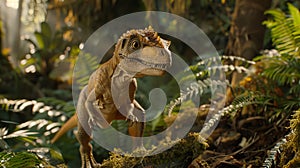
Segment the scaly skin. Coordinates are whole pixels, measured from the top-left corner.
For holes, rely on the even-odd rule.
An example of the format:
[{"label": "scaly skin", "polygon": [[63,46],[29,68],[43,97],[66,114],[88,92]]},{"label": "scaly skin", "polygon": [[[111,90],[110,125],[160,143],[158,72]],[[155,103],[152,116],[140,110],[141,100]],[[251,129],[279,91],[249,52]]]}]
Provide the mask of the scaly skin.
[{"label": "scaly skin", "polygon": [[[137,87],[136,77],[141,77],[147,75],[156,76],[160,76],[164,74],[166,68],[171,65],[171,55],[168,49],[170,42],[159,37],[151,27],[145,29],[131,30],[123,34],[118,41],[116,45],[113,57],[105,63],[101,65],[91,76],[87,86],[80,92],[77,108],[77,112],[60,130],[51,141],[53,143],[69,129],[76,126],[76,116],[78,117],[77,121],[78,129],[76,136],[80,144],[80,151],[82,164],[82,168],[95,168],[101,166],[95,160],[92,153],[92,147],[90,143],[91,139],[91,130],[96,125],[102,128],[108,127],[113,120],[130,120],[131,123],[128,128],[129,135],[140,138],[143,134],[144,124],[144,110],[134,98]],[[135,142],[134,146],[140,146],[142,142]]]}]

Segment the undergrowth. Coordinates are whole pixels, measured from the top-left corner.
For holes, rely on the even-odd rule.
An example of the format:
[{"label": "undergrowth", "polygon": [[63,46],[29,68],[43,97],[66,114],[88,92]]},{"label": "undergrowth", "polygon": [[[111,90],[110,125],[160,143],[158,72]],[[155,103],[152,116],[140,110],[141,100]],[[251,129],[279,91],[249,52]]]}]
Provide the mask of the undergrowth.
[{"label": "undergrowth", "polygon": [[[191,133],[182,140],[165,143],[161,145],[174,145],[173,147],[157,155],[141,157],[134,157],[130,154],[123,156],[113,151],[109,158],[103,161],[102,167],[187,167],[208,148],[206,144],[201,138],[202,134],[215,127],[224,115],[227,126],[234,129],[235,133],[242,130],[243,123],[249,124],[247,119],[258,120],[263,120],[267,129],[285,127],[290,119],[290,128],[281,130],[279,138],[269,143],[275,144],[272,149],[269,145],[270,154],[264,153],[256,157],[261,159],[255,163],[259,166],[272,167],[273,162],[278,161],[276,157],[281,156],[280,167],[300,167],[300,134],[300,97],[300,53],[299,49],[300,43],[300,15],[298,9],[288,3],[289,15],[278,9],[273,9],[266,12],[270,17],[264,24],[271,32],[273,44],[276,49],[263,52],[261,56],[257,57],[254,62],[235,56],[221,56],[225,65],[210,66],[212,62],[220,58],[214,57],[200,61],[189,67],[194,72],[191,77],[182,71],[180,83],[195,77],[197,81],[191,83],[176,97],[170,103],[165,110],[164,115],[152,129],[157,130],[164,128],[173,122],[176,117],[180,118],[184,115],[178,112],[179,107],[195,96],[202,96],[205,101],[199,105],[210,104],[218,107],[224,105],[225,95],[219,95],[220,102],[213,102],[209,99],[212,89],[230,87],[229,82],[225,80],[225,75],[229,75],[233,72],[243,73],[245,77],[237,88],[232,88],[234,95],[234,100],[211,114],[208,119],[202,118],[197,118],[203,122],[195,121],[202,124],[200,130],[192,130],[199,133]],[[24,153],[10,150],[12,145],[16,149],[22,149],[20,144],[32,149],[37,146],[48,146],[50,138],[69,117],[74,114],[75,110],[72,103],[68,103],[55,99],[47,98],[36,100],[10,100],[2,98],[0,102],[0,109],[3,113],[0,132],[0,146],[3,150],[0,154],[1,165],[7,167],[19,166],[26,163],[20,162],[15,162],[15,159],[26,162],[34,167],[44,163],[42,158],[28,151]],[[232,158],[242,151],[247,150],[256,142],[261,142],[265,140],[265,132],[253,132],[246,134],[241,133],[242,138],[246,139],[243,147],[231,155]],[[89,81],[86,72],[77,69],[79,75],[75,77],[79,84],[78,89]],[[19,117],[24,113],[30,113],[31,119],[20,119],[16,121],[11,120]],[[223,80],[210,79],[210,76],[215,73]],[[11,142],[6,139],[21,139],[22,143]],[[71,160],[73,152],[63,156]],[[95,67],[97,66],[91,56],[86,60],[93,62]],[[78,144],[67,146],[77,150]],[[244,65],[230,64],[238,61]],[[196,108],[188,109],[184,111],[193,110],[202,111]],[[246,166],[248,160],[241,160]],[[91,67],[83,65],[82,69]],[[209,111],[214,107],[208,105]],[[69,140],[76,137],[68,136]],[[288,136],[281,136],[283,134],[288,134]],[[190,101],[188,103],[199,103]],[[283,146],[283,151],[279,150]],[[297,111],[291,116],[296,109]],[[261,158],[265,159],[264,163]]]}]

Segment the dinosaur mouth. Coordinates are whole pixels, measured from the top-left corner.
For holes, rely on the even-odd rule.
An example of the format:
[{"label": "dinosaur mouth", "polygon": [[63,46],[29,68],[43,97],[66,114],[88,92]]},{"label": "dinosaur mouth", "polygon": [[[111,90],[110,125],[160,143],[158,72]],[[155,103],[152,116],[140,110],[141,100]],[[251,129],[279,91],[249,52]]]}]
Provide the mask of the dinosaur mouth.
[{"label": "dinosaur mouth", "polygon": [[146,66],[147,67],[159,70],[165,70],[170,67],[170,63],[152,63],[139,59],[140,58],[127,57],[128,60],[133,62],[137,62]]}]

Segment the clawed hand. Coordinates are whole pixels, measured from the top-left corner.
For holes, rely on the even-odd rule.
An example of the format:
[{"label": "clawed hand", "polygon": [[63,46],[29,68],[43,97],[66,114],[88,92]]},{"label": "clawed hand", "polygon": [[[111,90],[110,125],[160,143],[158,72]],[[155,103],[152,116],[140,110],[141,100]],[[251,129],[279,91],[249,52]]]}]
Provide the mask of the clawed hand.
[{"label": "clawed hand", "polygon": [[129,109],[128,108],[128,113],[126,117],[126,120],[129,121],[134,122],[138,122],[138,117],[136,117],[133,113],[134,109],[134,105],[135,104],[131,103]]},{"label": "clawed hand", "polygon": [[98,126],[101,128],[104,128],[108,126],[109,125],[105,120],[101,112],[100,107],[97,100],[96,100],[92,102],[90,101],[86,101],[85,105],[89,114],[88,125],[89,123],[90,128],[92,128],[97,125]]}]

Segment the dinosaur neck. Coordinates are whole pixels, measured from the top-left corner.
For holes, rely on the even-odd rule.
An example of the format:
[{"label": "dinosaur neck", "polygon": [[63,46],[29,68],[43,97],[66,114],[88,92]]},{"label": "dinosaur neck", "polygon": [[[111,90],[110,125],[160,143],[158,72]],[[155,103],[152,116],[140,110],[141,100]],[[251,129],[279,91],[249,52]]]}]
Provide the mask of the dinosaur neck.
[{"label": "dinosaur neck", "polygon": [[115,82],[116,86],[117,87],[118,87],[122,88],[124,84],[125,85],[126,85],[130,83],[134,77],[135,76],[131,74],[126,71],[122,68],[120,67],[122,66],[117,66],[114,71],[114,73],[112,77],[112,81],[117,81]]},{"label": "dinosaur neck", "polygon": [[115,71],[115,70],[120,62],[120,58],[118,58],[118,57],[114,55],[110,60],[111,62],[110,66],[111,66],[114,71]]},{"label": "dinosaur neck", "polygon": [[120,59],[118,57],[114,56],[111,61],[111,65],[113,69],[113,73],[111,79],[113,84],[112,86],[116,89],[120,91],[128,89],[128,86],[130,82],[131,82],[134,77],[135,76],[129,73],[125,70],[124,70],[120,64]]},{"label": "dinosaur neck", "polygon": [[128,73],[123,69],[119,66],[117,66],[111,79],[111,87],[112,95],[115,104],[118,109],[123,105],[126,104],[130,104],[130,100],[129,91],[130,85],[132,82],[134,78],[134,76]]},{"label": "dinosaur neck", "polygon": [[119,63],[120,63],[120,59],[118,57],[114,56],[112,58],[105,63],[106,64],[104,69],[106,69],[105,72],[109,78],[111,78],[115,72],[116,68],[117,68]]},{"label": "dinosaur neck", "polygon": [[[134,76],[134,73],[133,75],[128,72],[121,67],[120,62],[121,60],[117,55],[115,51],[113,56],[109,61],[109,67],[107,68],[111,69],[110,76],[111,76],[112,88],[113,86],[115,90],[116,89],[122,92],[124,89],[128,92],[128,87],[132,80],[133,80]],[[116,48],[118,48],[117,46]]]}]

